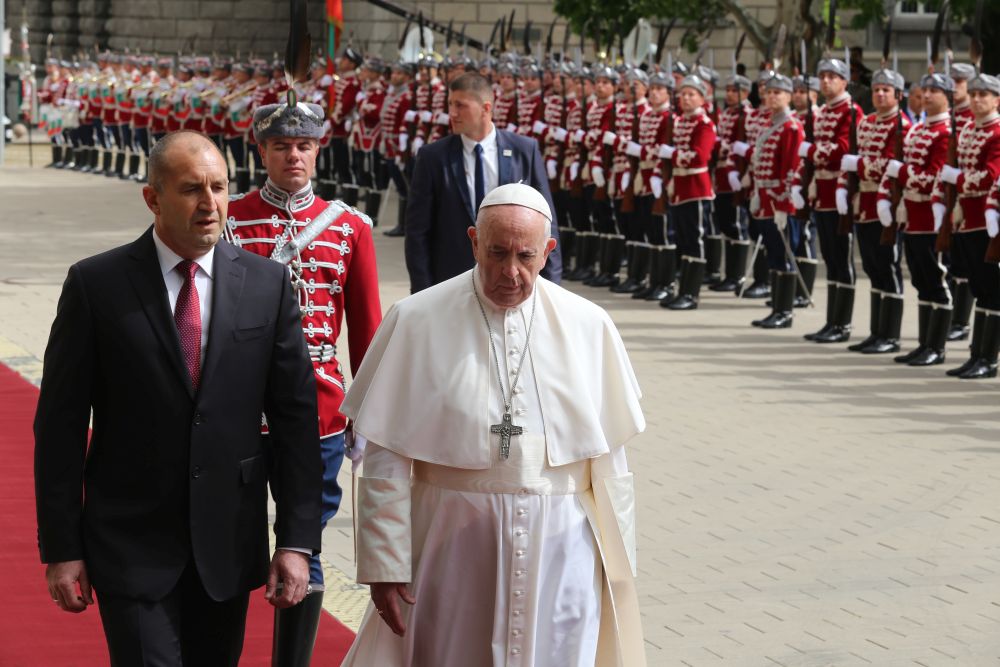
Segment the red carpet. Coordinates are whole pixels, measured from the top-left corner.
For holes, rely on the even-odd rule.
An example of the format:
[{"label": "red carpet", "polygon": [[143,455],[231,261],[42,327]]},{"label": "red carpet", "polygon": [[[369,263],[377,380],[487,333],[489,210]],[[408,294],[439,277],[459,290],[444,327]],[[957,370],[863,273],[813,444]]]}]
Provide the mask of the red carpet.
[{"label": "red carpet", "polygon": [[[109,664],[97,608],[91,608],[81,614],[75,615],[60,611],[49,598],[44,576],[44,566],[39,563],[36,529],[33,483],[33,444],[32,423],[38,390],[5,366],[0,365],[0,537],[0,570],[3,574],[3,593],[0,599],[0,667],[89,667]],[[253,593],[248,617],[246,641],[241,665],[256,666],[270,665],[272,626],[272,608],[264,601],[262,589]],[[312,665],[325,667],[339,665],[354,637],[352,632],[329,615],[324,613]]]}]

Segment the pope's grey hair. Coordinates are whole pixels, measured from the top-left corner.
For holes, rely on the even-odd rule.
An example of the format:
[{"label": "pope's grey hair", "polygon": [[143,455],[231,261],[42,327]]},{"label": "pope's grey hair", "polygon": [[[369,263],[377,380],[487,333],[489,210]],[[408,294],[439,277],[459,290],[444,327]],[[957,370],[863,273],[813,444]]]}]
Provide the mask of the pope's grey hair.
[{"label": "pope's grey hair", "polygon": [[515,207],[524,208],[542,219],[545,223],[547,238],[552,238],[552,221],[547,218],[540,212],[528,207],[522,207],[517,204],[498,204],[500,205],[488,206],[479,210],[475,223],[475,227],[480,231],[485,225],[486,218],[492,219],[502,212],[502,210],[508,207]]}]

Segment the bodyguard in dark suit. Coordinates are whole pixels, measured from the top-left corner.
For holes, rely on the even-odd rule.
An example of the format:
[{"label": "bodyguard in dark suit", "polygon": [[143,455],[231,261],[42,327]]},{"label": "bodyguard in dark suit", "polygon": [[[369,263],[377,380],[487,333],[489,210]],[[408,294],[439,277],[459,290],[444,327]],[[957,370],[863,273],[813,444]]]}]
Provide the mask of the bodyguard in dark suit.
[{"label": "bodyguard in dark suit", "polygon": [[[468,240],[467,229],[474,225],[479,204],[488,192],[499,185],[522,182],[540,190],[554,211],[543,161],[536,140],[495,128],[492,122],[493,91],[487,80],[477,73],[470,72],[460,76],[449,85],[449,117],[454,133],[420,149],[411,182],[406,217],[405,257],[413,294],[469,270],[475,263]],[[562,272],[561,252],[557,244],[541,273],[543,277],[558,283]],[[552,236],[558,240],[558,230],[553,225]]]},{"label": "bodyguard in dark suit", "polygon": [[[300,328],[300,311],[282,265],[218,242],[227,212],[228,186],[225,162],[213,144],[200,134],[188,132],[169,135],[157,144],[149,160],[150,185],[142,191],[156,221],[136,242],[81,261],[70,268],[49,339],[35,424],[35,469],[39,545],[52,599],[65,611],[80,612],[92,603],[95,589],[113,665],[236,665],[241,651],[249,592],[267,582],[266,597],[279,608],[294,605],[307,593],[309,555],[320,550],[320,466],[315,381]],[[261,413],[266,413],[275,447],[281,493],[275,524],[277,550],[269,565],[266,470],[260,439]],[[88,444],[88,422],[92,411],[93,425]]]}]

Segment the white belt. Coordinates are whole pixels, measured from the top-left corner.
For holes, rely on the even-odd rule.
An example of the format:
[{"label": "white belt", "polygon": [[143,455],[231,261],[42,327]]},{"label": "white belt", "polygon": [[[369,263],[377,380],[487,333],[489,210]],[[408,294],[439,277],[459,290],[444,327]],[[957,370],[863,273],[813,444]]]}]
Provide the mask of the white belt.
[{"label": "white belt", "polygon": [[931,201],[932,197],[929,195],[908,191],[904,191],[903,197],[905,200],[918,203],[923,203]]},{"label": "white belt", "polygon": [[674,168],[672,172],[673,176],[686,176],[704,173],[708,172],[708,167],[700,167],[696,168]]},{"label": "white belt", "polygon": [[840,173],[839,171],[825,170],[816,170],[814,173],[814,179],[828,180],[835,179],[839,177]]},{"label": "white belt", "polygon": [[859,184],[859,191],[864,192],[877,192],[879,188],[879,183],[874,181],[861,181]]}]

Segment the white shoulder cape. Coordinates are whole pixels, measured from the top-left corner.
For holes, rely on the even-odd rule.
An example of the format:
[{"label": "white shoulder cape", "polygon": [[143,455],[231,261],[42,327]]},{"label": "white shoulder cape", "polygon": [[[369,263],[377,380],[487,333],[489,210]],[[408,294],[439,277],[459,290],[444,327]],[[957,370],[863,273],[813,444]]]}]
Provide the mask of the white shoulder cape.
[{"label": "white shoulder cape", "polygon": [[[408,458],[459,468],[486,469],[492,464],[489,416],[490,380],[491,353],[488,333],[473,291],[471,272],[475,269],[401,300],[386,313],[340,410],[354,422],[355,431],[369,440]],[[553,467],[605,454],[646,428],[639,404],[641,393],[619,333],[607,313],[592,303],[540,277],[536,281],[538,311],[530,344],[543,420],[548,462]]]}]

